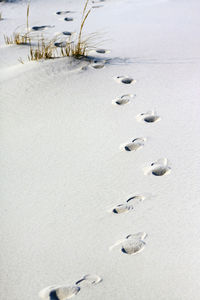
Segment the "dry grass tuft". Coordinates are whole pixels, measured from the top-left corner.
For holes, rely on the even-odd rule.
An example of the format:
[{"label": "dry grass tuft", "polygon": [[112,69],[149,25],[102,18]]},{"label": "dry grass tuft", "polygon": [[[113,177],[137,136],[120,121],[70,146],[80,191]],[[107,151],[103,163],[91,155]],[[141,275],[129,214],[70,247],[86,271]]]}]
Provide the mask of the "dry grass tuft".
[{"label": "dry grass tuft", "polygon": [[86,2],[83,11],[81,23],[77,41],[73,42],[70,41],[70,37],[69,39],[66,43],[66,47],[61,47],[60,52],[54,45],[56,39],[52,40],[49,42],[45,43],[44,39],[38,42],[37,48],[30,47],[30,51],[29,60],[35,60],[37,61],[41,59],[50,59],[62,57],[71,57],[80,58],[86,56],[89,48],[89,42],[90,38],[88,38],[84,40],[82,38],[82,34],[84,27],[86,21],[91,11],[91,9],[87,10],[88,5],[90,0],[86,0]]},{"label": "dry grass tuft", "polygon": [[43,59],[51,59],[55,58],[57,53],[57,49],[54,45],[55,40],[50,41],[49,43],[45,43],[44,39],[40,40],[42,41],[38,41],[37,49],[30,46],[30,53],[28,57],[29,60],[32,61],[37,61]]},{"label": "dry grass tuft", "polygon": [[27,20],[26,25],[27,23],[27,29],[25,34],[15,33],[15,31],[11,37],[4,35],[4,39],[6,44],[8,45],[11,44],[22,45],[26,45],[31,43],[31,40],[29,36],[29,18],[30,4],[28,4],[27,7]]},{"label": "dry grass tuft", "polygon": [[14,33],[13,36],[5,36],[4,34],[4,39],[6,44],[8,45],[12,44],[21,45],[26,45],[31,43],[31,41],[30,37],[26,34],[23,35],[18,33]]}]

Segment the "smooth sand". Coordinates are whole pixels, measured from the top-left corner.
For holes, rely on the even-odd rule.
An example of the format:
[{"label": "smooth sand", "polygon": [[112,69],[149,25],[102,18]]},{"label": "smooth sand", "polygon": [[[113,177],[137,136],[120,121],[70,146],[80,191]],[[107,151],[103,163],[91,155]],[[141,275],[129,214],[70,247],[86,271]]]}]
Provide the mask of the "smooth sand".
[{"label": "smooth sand", "polygon": [[[102,7],[94,9],[87,21],[86,32],[102,32],[102,39],[106,39],[98,48],[109,49],[110,53],[91,53],[102,60],[109,59],[103,68],[93,68],[89,62],[64,59],[41,62],[27,62],[28,47],[24,46],[4,46],[3,33],[9,34],[18,26],[25,23],[26,3],[1,4],[0,9],[4,18],[0,23],[0,84],[1,144],[0,148],[1,166],[1,211],[0,216],[1,238],[1,266],[0,277],[2,300],[37,300],[39,292],[46,287],[54,285],[73,286],[87,274],[97,274],[102,280],[98,285],[81,288],[73,299],[92,300],[199,300],[200,253],[199,222],[199,156],[200,34],[199,1],[172,0],[108,1],[101,3]],[[31,2],[30,26],[56,25],[43,33],[48,36],[64,31],[77,31],[83,1],[57,0],[37,0]],[[142,139],[142,146],[128,152],[123,148],[137,138]],[[63,16],[55,13],[63,10],[73,10],[74,21],[66,22]],[[113,213],[113,209],[120,204],[133,207],[120,213]],[[121,83],[118,75],[137,80],[131,84]],[[145,122],[143,117],[155,115],[160,119],[153,123]],[[123,95],[128,95],[128,103],[121,105],[114,104],[117,99],[123,99]],[[152,171],[160,175],[160,167],[168,168],[164,176],[153,176]],[[141,201],[126,201],[135,196],[144,196]],[[25,61],[24,66],[17,61],[20,56]],[[130,236],[140,232],[139,238]],[[121,252],[123,246],[129,254]],[[141,251],[133,254],[136,248]]]}]

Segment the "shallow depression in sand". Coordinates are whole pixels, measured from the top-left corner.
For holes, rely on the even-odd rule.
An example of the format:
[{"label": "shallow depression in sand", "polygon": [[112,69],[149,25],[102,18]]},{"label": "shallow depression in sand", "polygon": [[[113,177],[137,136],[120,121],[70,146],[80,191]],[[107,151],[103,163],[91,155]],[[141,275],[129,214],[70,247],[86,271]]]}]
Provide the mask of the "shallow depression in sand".
[{"label": "shallow depression in sand", "polygon": [[124,146],[124,149],[129,152],[138,150],[140,148],[144,146],[145,139],[143,138],[138,138],[134,139],[131,143],[128,143],[128,144]]},{"label": "shallow depression in sand", "polygon": [[145,122],[149,123],[153,123],[159,120],[159,117],[157,116],[146,116],[144,119]]},{"label": "shallow depression in sand", "polygon": [[154,123],[159,121],[160,119],[160,115],[159,117],[156,113],[152,112],[148,112],[146,113],[141,113],[141,114],[137,116],[137,118],[139,121],[143,121],[147,123]]},{"label": "shallow depression in sand", "polygon": [[124,253],[131,255],[131,254],[135,254],[140,252],[144,249],[145,245],[145,242],[141,240],[133,240],[129,239],[123,243],[121,251]]},{"label": "shallow depression in sand", "polygon": [[93,63],[92,66],[91,64],[92,68],[97,69],[101,69],[105,67],[105,64],[100,62],[96,63]]},{"label": "shallow depression in sand", "polygon": [[146,173],[146,175],[151,174],[155,176],[163,176],[171,172],[171,167],[169,167],[168,162],[169,161],[165,158],[161,159],[159,159],[155,162],[151,163],[152,164],[148,167],[146,167],[145,175]]},{"label": "shallow depression in sand", "polygon": [[127,212],[133,209],[133,206],[129,205],[128,206],[126,202],[125,204],[120,204],[118,205],[114,208],[113,208],[112,212],[115,214],[119,214]]},{"label": "shallow depression in sand", "polygon": [[132,94],[125,94],[120,97],[116,98],[113,102],[115,104],[119,105],[119,106],[127,104],[132,100],[130,99],[134,97],[133,96]]},{"label": "shallow depression in sand", "polygon": [[131,78],[125,78],[121,80],[122,83],[127,84],[131,84],[133,81],[133,79]]},{"label": "shallow depression in sand", "polygon": [[132,78],[127,76],[117,76],[116,79],[119,83],[122,83],[127,85],[132,84],[136,82],[137,81]]},{"label": "shallow depression in sand", "polygon": [[112,213],[116,214],[120,214],[131,211],[131,210],[135,210],[139,204],[143,201],[144,201],[145,197],[140,195],[135,196],[131,197],[126,201],[126,202],[115,206],[112,210]]},{"label": "shallow depression in sand", "polygon": [[144,248],[146,244],[144,241],[146,239],[147,235],[145,232],[139,232],[135,234],[132,234],[128,235],[124,241],[123,241],[121,250],[123,253],[131,255],[134,254],[141,252]]}]

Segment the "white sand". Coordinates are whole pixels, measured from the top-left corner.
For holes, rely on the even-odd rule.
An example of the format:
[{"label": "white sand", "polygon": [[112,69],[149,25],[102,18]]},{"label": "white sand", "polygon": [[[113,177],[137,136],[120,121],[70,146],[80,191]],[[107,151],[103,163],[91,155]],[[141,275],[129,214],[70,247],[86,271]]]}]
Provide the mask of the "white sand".
[{"label": "white sand", "polygon": [[[0,274],[1,296],[3,300],[36,300],[40,291],[44,288],[53,285],[63,285],[72,286],[86,274],[96,274],[103,279],[98,285],[81,289],[73,299],[92,300],[199,300],[200,252],[199,229],[200,225],[199,210],[199,154],[200,36],[199,32],[200,20],[199,16],[200,2],[196,0],[140,0],[107,0],[102,7],[94,10],[88,19],[86,28],[87,32],[100,31],[107,40],[100,46],[112,51],[108,54],[96,56],[112,60],[100,70],[89,67],[86,71],[80,70],[87,62],[78,62],[67,58],[42,62],[27,62],[28,46],[4,46],[3,33],[11,34],[16,27],[25,23],[26,3],[0,4],[0,10],[5,19],[0,22],[0,83],[1,145],[0,149],[1,163],[1,211],[0,215],[1,239],[1,269]],[[67,31],[77,31],[83,1],[57,0],[37,0],[31,2],[30,26],[56,25],[44,32],[50,36],[57,32]],[[145,231],[148,235],[144,242],[143,251],[130,255],[120,252],[121,246],[111,247],[129,235]],[[114,214],[111,209],[136,195],[145,195],[145,199],[126,213]],[[171,172],[162,176],[145,175],[151,164],[162,158],[168,159],[167,165]],[[153,124],[137,120],[137,115],[154,110],[161,119]],[[121,145],[127,144],[136,138],[145,138],[144,145],[135,151],[121,151]],[[68,9],[76,11],[74,22],[66,22],[55,12]],[[133,94],[129,104],[118,106],[112,103],[114,99],[125,94]],[[123,75],[129,76],[137,81],[130,85],[117,82],[114,77]],[[19,56],[25,61],[24,66],[18,62]]]}]

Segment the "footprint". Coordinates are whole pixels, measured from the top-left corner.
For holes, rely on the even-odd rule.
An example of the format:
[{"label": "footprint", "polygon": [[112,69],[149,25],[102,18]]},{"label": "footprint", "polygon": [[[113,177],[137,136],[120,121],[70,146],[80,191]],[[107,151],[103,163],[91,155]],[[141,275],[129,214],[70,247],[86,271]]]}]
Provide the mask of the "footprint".
[{"label": "footprint", "polygon": [[62,32],[62,34],[66,36],[71,36],[72,34],[72,32],[66,31]]},{"label": "footprint", "polygon": [[64,42],[56,42],[53,44],[57,47],[63,48],[67,46],[66,45],[67,43],[63,41]]},{"label": "footprint", "polygon": [[156,176],[162,176],[166,174],[169,170],[168,168],[161,166],[159,166],[157,167],[152,170],[152,174]]},{"label": "footprint", "polygon": [[144,240],[147,236],[148,235],[144,232],[138,232],[140,233],[128,235],[122,244],[122,246],[121,250],[123,253],[131,255],[134,254],[141,252],[144,248],[146,244],[144,241]]},{"label": "footprint", "polygon": [[131,151],[135,151],[144,146],[144,143],[146,139],[144,138],[138,138],[134,139],[131,143],[127,144],[124,146],[123,147],[125,150],[130,152]]},{"label": "footprint", "polygon": [[118,76],[115,78],[119,83],[128,84],[132,84],[136,82],[137,81],[133,79],[133,78],[125,76]]},{"label": "footprint", "polygon": [[129,212],[131,210],[135,210],[138,205],[143,201],[145,200],[145,197],[140,195],[135,195],[137,196],[134,196],[130,198],[125,202],[127,203],[120,204],[116,206],[112,209],[112,212],[116,214],[120,214],[122,213]]},{"label": "footprint", "polygon": [[163,165],[159,165],[158,163],[154,163],[150,166],[152,166],[152,174],[155,176],[162,176],[170,172],[171,170],[171,168],[167,166]]},{"label": "footprint", "polygon": [[113,101],[113,103],[118,105],[121,106],[119,105],[124,105],[130,103],[131,99],[132,98],[136,96],[137,95],[129,94],[124,94],[126,95],[121,95],[123,96],[119,97]]},{"label": "footprint", "polygon": [[116,206],[112,211],[112,212],[116,214],[120,214],[126,212],[127,212],[133,209],[133,206],[131,205],[124,204],[120,204]]},{"label": "footprint", "polygon": [[80,290],[80,287],[78,286],[55,286],[55,285],[46,288],[40,291],[39,296],[42,299],[47,300],[64,300],[69,299],[76,295]]},{"label": "footprint", "polygon": [[96,62],[91,65],[93,67],[91,68],[97,69],[101,69],[106,65],[102,62]]},{"label": "footprint", "polygon": [[75,20],[71,17],[67,17],[63,19],[66,21],[69,22]]},{"label": "footprint", "polygon": [[115,243],[110,249],[111,250],[115,247],[119,246],[119,244],[121,248],[121,252],[127,254],[131,255],[136,254],[144,250],[146,244],[144,240],[147,238],[147,234],[144,232],[138,232],[140,233],[132,234],[128,235],[126,238]]},{"label": "footprint", "polygon": [[160,120],[161,119],[155,112],[151,111],[150,112],[144,113],[139,114],[137,117],[137,118],[139,121],[143,121],[149,123],[154,123]]},{"label": "footprint", "polygon": [[45,25],[41,26],[33,26],[32,29],[34,31],[40,31],[44,30],[48,28],[52,28],[55,26],[48,25]]},{"label": "footprint", "polygon": [[98,284],[99,283],[102,281],[102,278],[97,275],[86,275],[78,281],[76,283],[77,286],[80,287],[80,288],[89,286]]},{"label": "footprint", "polygon": [[73,13],[73,11],[65,10],[67,11],[59,11],[55,13],[58,15],[62,15],[70,13]]},{"label": "footprint", "polygon": [[95,52],[99,54],[103,54],[110,53],[110,51],[105,49],[96,49]]},{"label": "footprint", "polygon": [[152,165],[148,168],[146,173],[149,174],[151,174],[155,176],[162,176],[167,174],[171,172],[171,168],[168,165],[168,160],[166,159],[160,159],[157,161],[150,164]]},{"label": "footprint", "polygon": [[124,253],[131,255],[131,254],[135,254],[142,251],[143,250],[145,246],[145,242],[141,240],[130,240],[130,239],[126,241],[122,244],[122,249],[120,250]]},{"label": "footprint", "polygon": [[105,65],[107,62],[106,60],[98,59],[93,59],[95,60],[91,60],[91,65],[90,66],[95,69],[102,69]]},{"label": "footprint", "polygon": [[103,5],[95,5],[91,7],[94,9],[99,8],[101,8],[103,7]]}]

